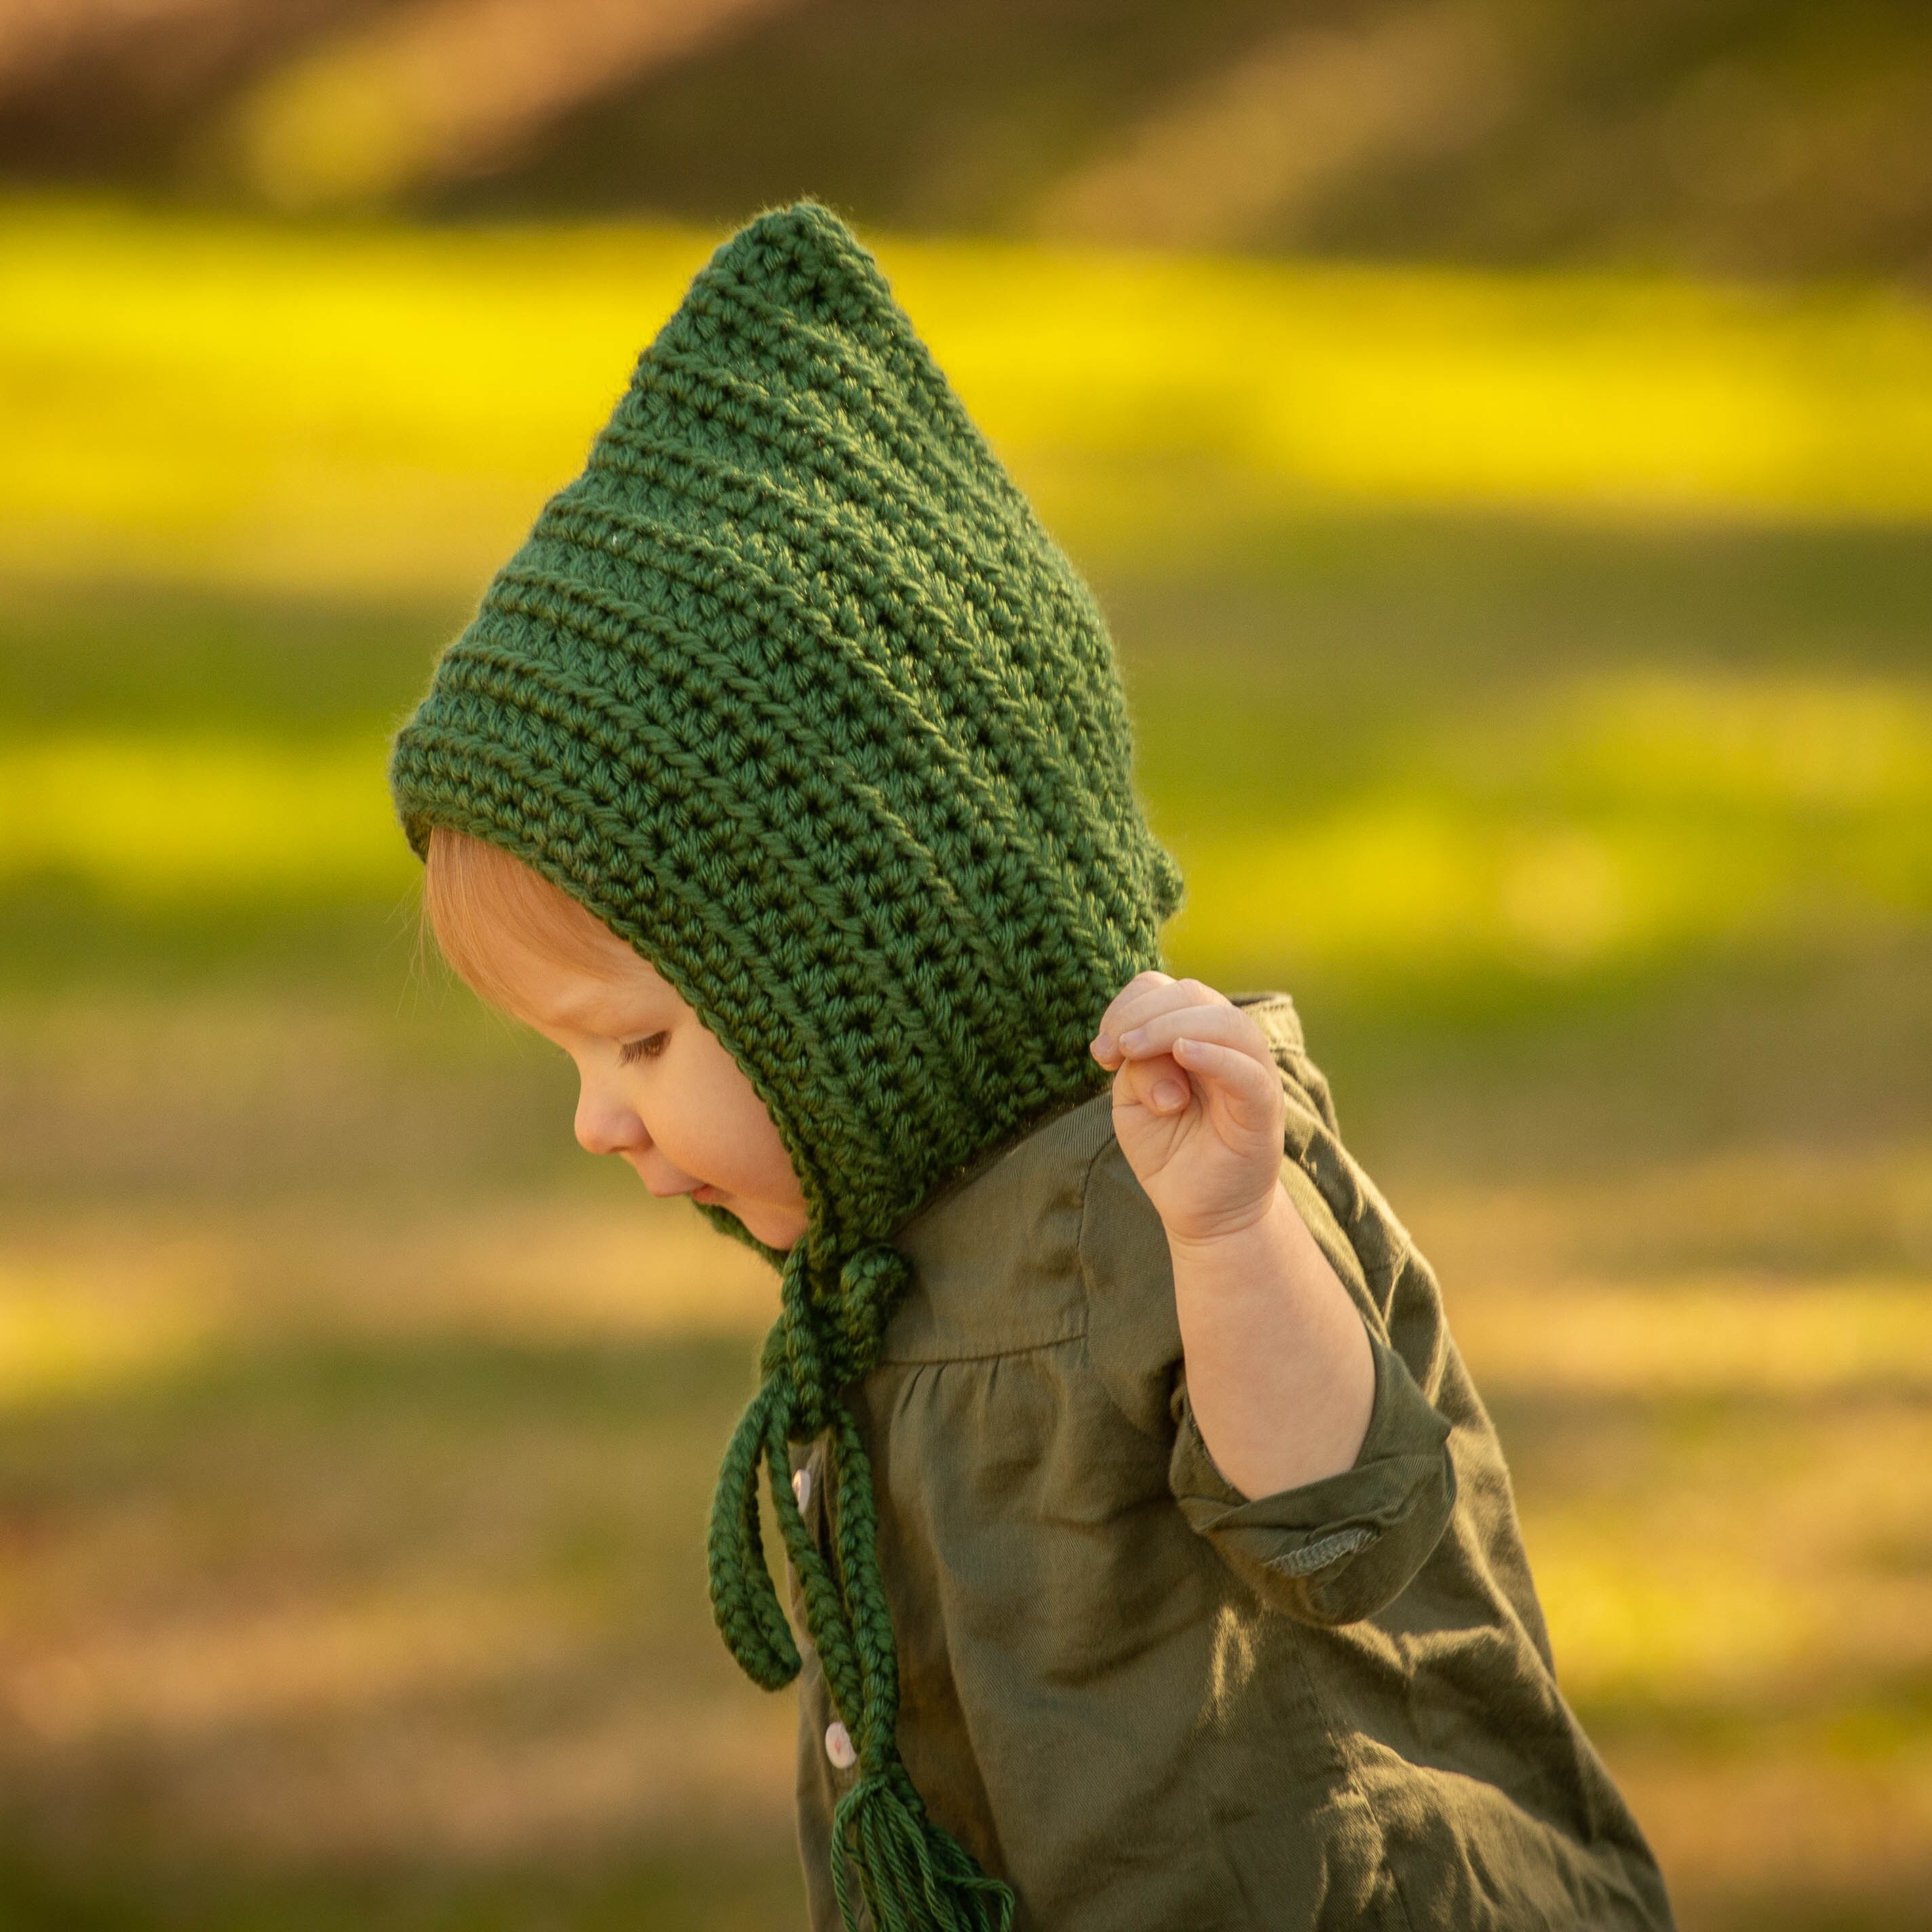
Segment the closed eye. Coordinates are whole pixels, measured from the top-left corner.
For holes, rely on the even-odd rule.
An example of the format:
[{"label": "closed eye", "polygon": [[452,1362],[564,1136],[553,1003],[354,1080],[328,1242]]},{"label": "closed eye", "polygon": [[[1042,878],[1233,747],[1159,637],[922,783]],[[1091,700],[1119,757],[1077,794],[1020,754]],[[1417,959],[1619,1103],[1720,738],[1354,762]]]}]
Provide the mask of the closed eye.
[{"label": "closed eye", "polygon": [[668,1031],[661,1030],[643,1038],[621,1044],[619,1057],[621,1064],[629,1065],[642,1060],[654,1058],[661,1054],[668,1042]]}]

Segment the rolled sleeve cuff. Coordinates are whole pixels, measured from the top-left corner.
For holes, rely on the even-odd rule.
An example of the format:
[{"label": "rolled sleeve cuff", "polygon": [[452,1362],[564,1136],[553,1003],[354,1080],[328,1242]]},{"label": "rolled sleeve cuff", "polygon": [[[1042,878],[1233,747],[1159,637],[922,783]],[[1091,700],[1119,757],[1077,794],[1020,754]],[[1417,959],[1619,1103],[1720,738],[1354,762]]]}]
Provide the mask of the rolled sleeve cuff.
[{"label": "rolled sleeve cuff", "polygon": [[1396,1598],[1427,1559],[1442,1535],[1454,1506],[1457,1484],[1448,1442],[1451,1424],[1430,1403],[1399,1354],[1372,1334],[1376,1390],[1368,1430],[1354,1466],[1331,1478],[1250,1501],[1227,1482],[1207,1450],[1182,1384],[1175,1394],[1177,1434],[1170,1462],[1170,1484],[1186,1520],[1270,1606],[1306,1622],[1334,1626],[1371,1616]]}]

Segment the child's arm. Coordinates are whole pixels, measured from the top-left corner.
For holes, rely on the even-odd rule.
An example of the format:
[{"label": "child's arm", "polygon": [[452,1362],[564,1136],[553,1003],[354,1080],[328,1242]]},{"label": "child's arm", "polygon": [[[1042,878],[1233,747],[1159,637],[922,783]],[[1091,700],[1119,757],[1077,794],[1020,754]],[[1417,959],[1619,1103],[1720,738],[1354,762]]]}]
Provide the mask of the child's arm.
[{"label": "child's arm", "polygon": [[1149,972],[1133,980],[1111,1004],[1092,1048],[1101,1065],[1114,1071],[1113,1116],[1118,1142],[1164,1224],[1170,1248],[1190,1400],[1202,1439],[1228,1482],[1256,1498],[1331,1476],[1352,1466],[1365,1436],[1375,1396],[1375,1366],[1363,1319],[1292,1204],[1280,1181],[1285,1100],[1268,1044],[1254,1022],[1212,988]]}]

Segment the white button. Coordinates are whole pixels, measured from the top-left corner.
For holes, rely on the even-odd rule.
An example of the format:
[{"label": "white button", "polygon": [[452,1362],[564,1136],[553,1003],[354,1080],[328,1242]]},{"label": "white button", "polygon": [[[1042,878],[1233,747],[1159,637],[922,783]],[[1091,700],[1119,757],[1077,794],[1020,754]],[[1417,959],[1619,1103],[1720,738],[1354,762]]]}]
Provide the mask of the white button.
[{"label": "white button", "polygon": [[847,1728],[842,1722],[836,1720],[828,1726],[825,1736],[825,1749],[829,1760],[835,1768],[842,1770],[850,1768],[856,1762],[856,1752]]},{"label": "white button", "polygon": [[808,1468],[801,1467],[794,1472],[791,1479],[791,1486],[797,1507],[802,1512],[809,1506],[812,1486],[811,1472]]}]

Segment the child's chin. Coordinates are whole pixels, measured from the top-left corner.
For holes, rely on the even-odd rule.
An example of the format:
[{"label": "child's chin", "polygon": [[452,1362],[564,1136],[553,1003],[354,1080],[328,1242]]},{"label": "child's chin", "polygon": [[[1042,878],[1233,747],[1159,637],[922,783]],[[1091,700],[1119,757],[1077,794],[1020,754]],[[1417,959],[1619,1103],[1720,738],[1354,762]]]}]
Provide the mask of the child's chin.
[{"label": "child's chin", "polygon": [[806,1231],[800,1218],[781,1208],[762,1208],[726,1197],[720,1196],[715,1204],[734,1216],[754,1238],[771,1249],[788,1250]]}]

